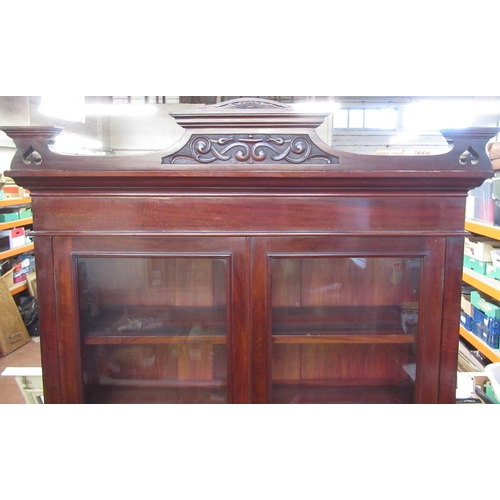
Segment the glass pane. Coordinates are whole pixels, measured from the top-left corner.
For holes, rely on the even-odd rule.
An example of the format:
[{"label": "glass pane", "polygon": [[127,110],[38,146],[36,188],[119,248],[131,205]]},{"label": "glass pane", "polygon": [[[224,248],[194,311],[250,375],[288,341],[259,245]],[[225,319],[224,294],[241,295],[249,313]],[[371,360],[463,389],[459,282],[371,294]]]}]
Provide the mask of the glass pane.
[{"label": "glass pane", "polygon": [[421,258],[351,257],[327,257],[323,258],[272,258],[272,403],[412,403],[416,360],[416,345],[418,326],[418,307]]},{"label": "glass pane", "polygon": [[80,305],[80,326],[82,334],[83,367],[86,403],[227,403],[227,331],[226,260],[222,258],[77,258]]}]

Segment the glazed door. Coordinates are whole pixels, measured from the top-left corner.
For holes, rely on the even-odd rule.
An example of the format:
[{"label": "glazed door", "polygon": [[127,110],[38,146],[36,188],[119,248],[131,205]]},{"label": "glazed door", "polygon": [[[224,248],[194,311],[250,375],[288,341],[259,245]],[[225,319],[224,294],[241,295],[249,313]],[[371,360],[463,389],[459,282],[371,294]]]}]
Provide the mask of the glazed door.
[{"label": "glazed door", "polygon": [[438,401],[443,273],[445,249],[444,239],[422,238],[325,237],[321,238],[260,238],[253,241],[252,254],[254,310],[253,327],[255,335],[253,400],[258,403],[392,403],[433,402]]},{"label": "glazed door", "polygon": [[62,400],[66,402],[105,403],[231,403],[249,402],[247,303],[246,269],[247,241],[243,238],[69,238],[56,241],[55,246],[58,298],[60,311],[59,338],[66,359],[59,360],[63,368],[61,387]]}]

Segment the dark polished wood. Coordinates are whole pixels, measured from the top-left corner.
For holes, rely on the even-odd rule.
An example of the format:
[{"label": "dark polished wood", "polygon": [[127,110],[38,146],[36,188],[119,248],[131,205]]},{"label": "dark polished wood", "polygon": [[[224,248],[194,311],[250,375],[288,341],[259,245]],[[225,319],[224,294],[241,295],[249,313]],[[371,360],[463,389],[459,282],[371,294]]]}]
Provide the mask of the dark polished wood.
[{"label": "dark polished wood", "polygon": [[[385,156],[349,154],[322,143],[315,131],[327,114],[297,112],[288,106],[258,99],[238,100],[172,114],[186,133],[172,148],[144,155],[90,157],[59,155],[51,151],[51,142],[62,131],[54,127],[1,127],[17,145],[10,176],[31,191],[37,267],[45,399],[47,403],[412,403],[454,403],[455,394],[465,202],[467,193],[493,174],[485,146],[498,129],[477,128],[442,131],[449,147],[443,154],[424,156]],[[161,314],[169,318],[168,328],[119,330],[117,321],[145,316],[154,322]],[[405,305],[418,304],[418,321],[407,331],[400,322]],[[414,381],[407,369],[415,365]],[[85,272],[82,263],[91,263]]]}]

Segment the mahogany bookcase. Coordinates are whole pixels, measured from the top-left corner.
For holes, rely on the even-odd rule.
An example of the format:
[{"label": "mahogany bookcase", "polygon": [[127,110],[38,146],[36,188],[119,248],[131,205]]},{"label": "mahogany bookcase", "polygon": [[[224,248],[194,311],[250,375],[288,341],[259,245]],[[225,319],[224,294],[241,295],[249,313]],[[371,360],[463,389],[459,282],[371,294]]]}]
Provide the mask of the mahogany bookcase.
[{"label": "mahogany bookcase", "polygon": [[2,127],[17,145],[10,175],[32,194],[39,302],[44,393],[46,403],[453,403],[455,396],[466,193],[493,174],[485,146],[498,129],[480,128],[441,131],[449,146],[443,154],[407,156],[353,154],[330,147],[320,140],[315,130],[328,114],[301,112],[290,106],[259,99],[240,99],[170,114],[186,130],[181,140],[169,149],[142,155],[71,156],[54,153],[49,146],[62,129],[51,127]]}]

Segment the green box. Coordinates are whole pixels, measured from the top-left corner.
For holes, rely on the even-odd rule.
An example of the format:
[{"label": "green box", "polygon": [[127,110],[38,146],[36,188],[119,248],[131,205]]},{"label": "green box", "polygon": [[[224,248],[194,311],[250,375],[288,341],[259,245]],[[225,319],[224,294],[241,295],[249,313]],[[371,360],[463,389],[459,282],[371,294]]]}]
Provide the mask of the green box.
[{"label": "green box", "polygon": [[487,301],[482,297],[478,291],[472,290],[470,296],[472,305],[484,313],[486,316],[497,319],[500,319],[500,306]]},{"label": "green box", "polygon": [[485,385],[485,392],[488,397],[496,404],[500,404],[500,402],[496,396],[490,383],[491,382],[486,382]]},{"label": "green box", "polygon": [[500,269],[489,263],[487,263],[486,270],[486,276],[491,278],[494,279],[500,280]]},{"label": "green box", "polygon": [[27,209],[23,209],[19,210],[19,218],[22,219],[28,218],[32,217],[32,209],[30,208],[25,208]]},{"label": "green box", "polygon": [[481,261],[473,258],[467,255],[464,255],[464,267],[465,267],[474,271],[482,275],[486,275],[486,262]]},{"label": "green box", "polygon": [[2,212],[4,213],[0,213],[0,222],[8,222],[12,221],[20,219],[19,218],[19,213],[17,212]]}]

